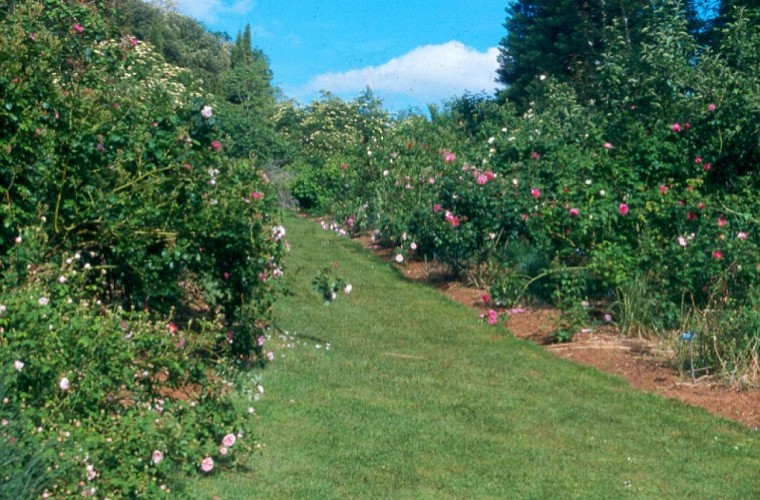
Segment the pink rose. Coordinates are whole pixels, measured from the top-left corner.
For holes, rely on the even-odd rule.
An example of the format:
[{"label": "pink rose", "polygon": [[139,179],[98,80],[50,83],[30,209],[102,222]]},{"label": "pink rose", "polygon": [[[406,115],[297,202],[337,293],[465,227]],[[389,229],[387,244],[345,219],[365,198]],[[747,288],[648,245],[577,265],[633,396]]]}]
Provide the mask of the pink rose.
[{"label": "pink rose", "polygon": [[623,216],[626,216],[629,212],[629,208],[626,203],[621,203],[618,208],[619,214]]},{"label": "pink rose", "polygon": [[709,105],[708,103],[707,110],[710,112],[714,112],[716,108],[715,104],[711,103]]},{"label": "pink rose", "polygon": [[569,216],[572,217],[578,217],[579,215],[579,209],[577,208],[571,208],[569,211]]},{"label": "pink rose", "polygon": [[537,199],[541,196],[541,192],[540,190],[536,188],[532,188],[531,191],[531,196],[536,199]]},{"label": "pink rose", "polygon": [[613,149],[613,145],[609,142],[605,142],[603,146],[606,150],[610,150]]},{"label": "pink rose", "polygon": [[498,324],[498,312],[495,310],[491,309],[488,313],[488,317],[487,321],[489,325],[494,325]]},{"label": "pink rose", "polygon": [[670,128],[673,132],[680,132],[682,129],[680,124],[678,123],[673,123]]},{"label": "pink rose", "polygon": [[719,260],[720,260],[723,258],[723,254],[721,251],[717,250],[715,251],[714,251],[712,255],[714,259]]},{"label": "pink rose", "polygon": [[235,444],[236,440],[236,436],[234,434],[230,433],[223,437],[222,444],[226,447],[231,447]]},{"label": "pink rose", "polygon": [[84,27],[82,26],[78,23],[77,23],[73,26],[73,30],[77,33],[81,33],[84,31]]},{"label": "pink rose", "polygon": [[154,465],[157,465],[163,460],[164,456],[161,450],[155,450],[152,455],[152,459],[151,460]]},{"label": "pink rose", "polygon": [[215,151],[219,151],[220,150],[222,146],[220,142],[221,141],[215,140],[211,143],[212,150],[213,148]]},{"label": "pink rose", "polygon": [[202,471],[207,473],[212,471],[214,467],[214,462],[212,458],[210,457],[206,457],[206,458],[202,460],[200,467]]}]

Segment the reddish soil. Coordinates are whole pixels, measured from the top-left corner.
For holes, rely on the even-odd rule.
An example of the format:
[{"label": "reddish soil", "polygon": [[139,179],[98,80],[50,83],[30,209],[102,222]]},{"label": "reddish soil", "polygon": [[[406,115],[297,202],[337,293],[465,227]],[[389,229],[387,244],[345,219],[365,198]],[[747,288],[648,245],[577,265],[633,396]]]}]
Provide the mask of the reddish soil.
[{"label": "reddish soil", "polygon": [[[729,387],[722,381],[713,376],[702,376],[692,379],[689,373],[680,374],[675,364],[674,342],[668,345],[652,340],[624,337],[618,334],[613,325],[593,325],[574,336],[573,342],[558,344],[550,342],[550,334],[559,313],[555,310],[542,308],[524,308],[510,311],[504,324],[516,337],[528,339],[545,346],[547,350],[560,357],[623,377],[634,388],[681,400],[689,404],[702,407],[714,414],[737,421],[755,430],[760,430],[760,389],[740,390]],[[399,266],[408,279],[429,284],[454,300],[478,310],[478,314],[486,314],[488,309],[481,298],[486,290],[469,287],[445,273],[440,267],[417,261],[410,261]],[[356,240],[390,262],[392,251],[378,248],[369,238],[363,237]]]}]

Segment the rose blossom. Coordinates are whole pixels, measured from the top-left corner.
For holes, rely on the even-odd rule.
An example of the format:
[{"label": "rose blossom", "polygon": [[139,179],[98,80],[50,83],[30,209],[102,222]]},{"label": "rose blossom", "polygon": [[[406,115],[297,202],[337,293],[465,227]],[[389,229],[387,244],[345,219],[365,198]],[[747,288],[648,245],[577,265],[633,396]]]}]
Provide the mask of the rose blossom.
[{"label": "rose blossom", "polygon": [[16,360],[14,363],[14,368],[15,370],[20,372],[23,368],[25,364],[20,360]]},{"label": "rose blossom", "polygon": [[618,208],[620,215],[624,216],[628,214],[629,212],[629,208],[626,203],[621,203]]},{"label": "rose blossom", "polygon": [[488,313],[488,318],[487,320],[488,324],[492,325],[496,325],[498,322],[498,312],[495,310],[491,309]]},{"label": "rose blossom", "polygon": [[213,108],[210,106],[206,105],[201,109],[200,113],[202,117],[206,119],[210,119],[213,115]]},{"label": "rose blossom", "polygon": [[214,467],[214,462],[212,458],[210,457],[206,457],[201,463],[200,467],[202,471],[207,473],[212,471]]},{"label": "rose blossom", "polygon": [[579,216],[579,209],[577,208],[573,208],[569,209],[569,216],[571,217],[575,217]]},{"label": "rose blossom", "polygon": [[230,434],[225,435],[222,441],[222,444],[226,447],[231,447],[235,444],[236,440],[236,436],[234,434],[230,433]]},{"label": "rose blossom", "polygon": [[536,199],[537,199],[541,196],[541,192],[540,190],[536,188],[532,188],[531,191],[531,196]]},{"label": "rose blossom", "polygon": [[740,232],[737,234],[737,238],[741,240],[746,240],[748,236],[749,235],[745,232]]},{"label": "rose blossom", "polygon": [[151,460],[154,465],[158,465],[162,461],[164,457],[163,453],[159,450],[155,450],[152,455],[152,459]]},{"label": "rose blossom", "polygon": [[70,385],[69,381],[66,377],[62,377],[59,382],[59,387],[61,391],[68,391]]}]

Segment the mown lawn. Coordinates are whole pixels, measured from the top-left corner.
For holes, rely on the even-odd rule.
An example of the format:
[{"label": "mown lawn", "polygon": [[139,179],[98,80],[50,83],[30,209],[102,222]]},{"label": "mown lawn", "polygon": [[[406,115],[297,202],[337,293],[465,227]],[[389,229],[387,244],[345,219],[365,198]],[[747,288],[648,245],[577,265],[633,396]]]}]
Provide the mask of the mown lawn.
[{"label": "mown lawn", "polygon": [[[264,397],[256,406],[261,451],[250,459],[250,470],[204,478],[189,485],[195,496],[232,498],[617,498],[760,498],[760,435],[682,403],[631,390],[622,379],[558,359],[526,341],[516,340],[505,329],[481,323],[476,313],[423,286],[405,282],[399,273],[351,241],[322,230],[317,224],[288,215],[285,224],[292,249],[287,274],[292,294],[277,303],[278,326],[288,334],[268,342],[278,357],[263,374]],[[310,285],[318,270],[335,262],[337,274],[353,284],[353,291],[326,307]]]}]

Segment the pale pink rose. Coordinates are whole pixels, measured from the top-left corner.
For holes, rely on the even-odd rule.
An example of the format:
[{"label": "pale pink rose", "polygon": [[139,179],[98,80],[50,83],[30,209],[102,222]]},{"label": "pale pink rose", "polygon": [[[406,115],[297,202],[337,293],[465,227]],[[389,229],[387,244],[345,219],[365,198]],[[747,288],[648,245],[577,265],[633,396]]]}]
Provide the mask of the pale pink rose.
[{"label": "pale pink rose", "polygon": [[65,392],[69,390],[70,386],[70,382],[69,381],[66,377],[62,377],[59,382],[59,386],[60,390]]},{"label": "pale pink rose", "polygon": [[745,232],[740,232],[737,234],[737,238],[741,240],[746,240],[748,236],[749,235]]},{"label": "pale pink rose", "polygon": [[230,433],[223,437],[222,444],[227,447],[231,447],[235,444],[236,440],[236,436],[234,434]]},{"label": "pale pink rose", "polygon": [[228,451],[228,448],[224,446],[221,446],[219,449],[219,451],[220,455],[224,456],[227,455]]},{"label": "pale pink rose", "polygon": [[161,463],[164,457],[163,452],[159,450],[155,450],[152,455],[152,459],[151,460],[154,465],[157,465]]},{"label": "pale pink rose", "polygon": [[202,471],[207,473],[212,471],[214,467],[214,462],[212,458],[210,457],[206,457],[206,458],[202,460],[200,467]]}]

